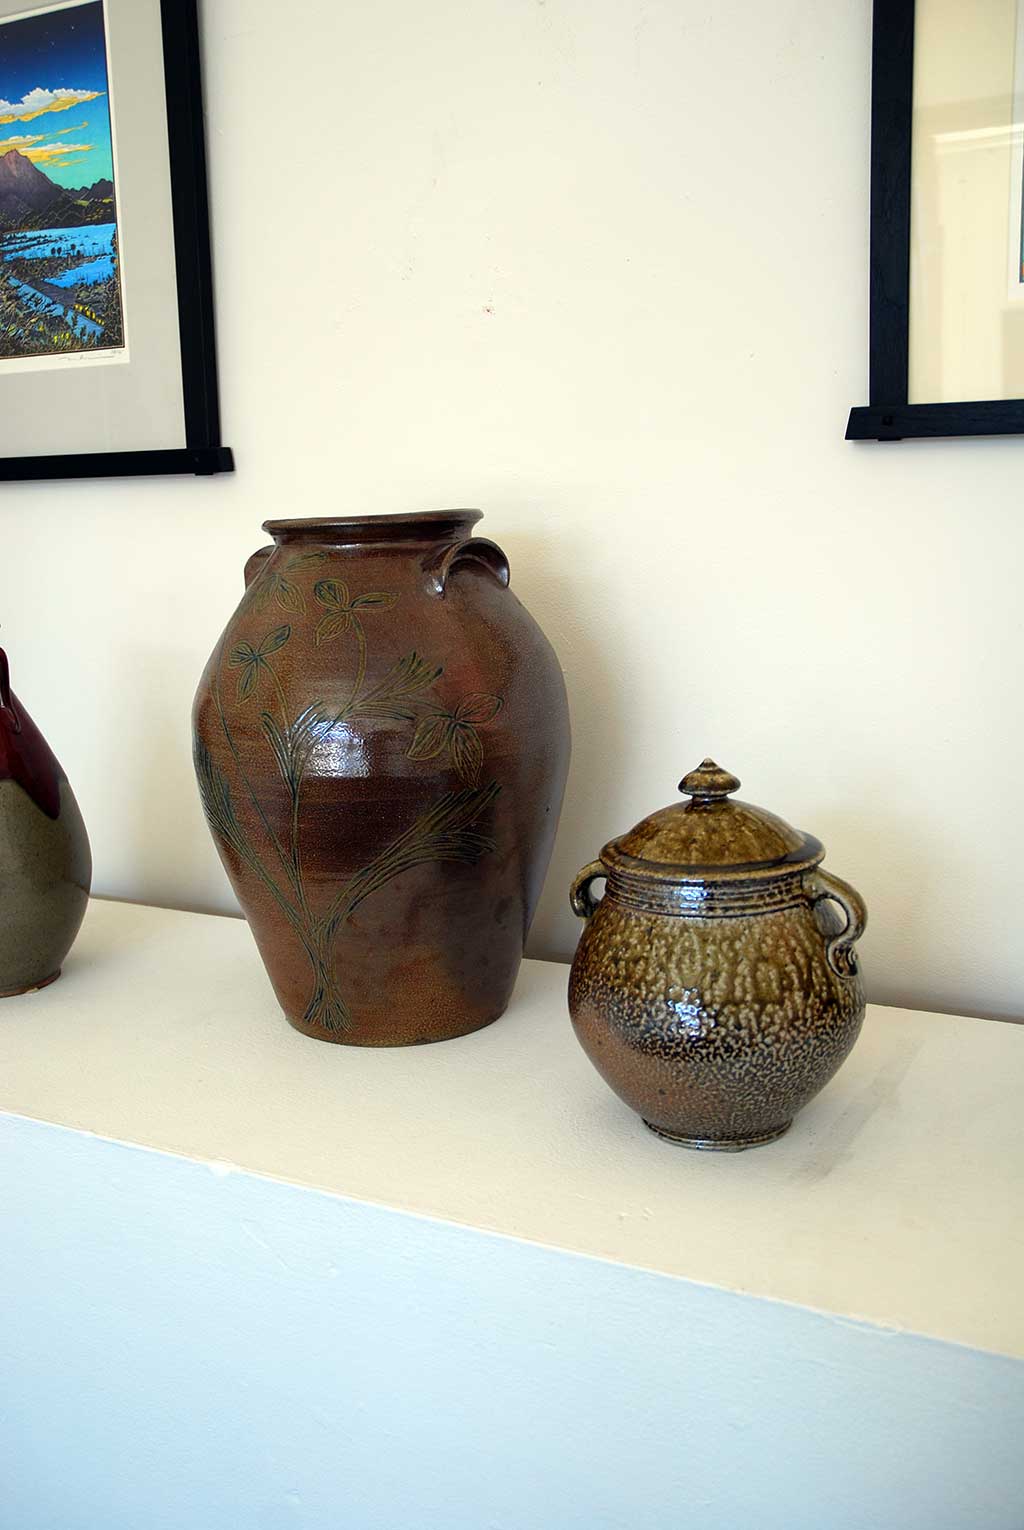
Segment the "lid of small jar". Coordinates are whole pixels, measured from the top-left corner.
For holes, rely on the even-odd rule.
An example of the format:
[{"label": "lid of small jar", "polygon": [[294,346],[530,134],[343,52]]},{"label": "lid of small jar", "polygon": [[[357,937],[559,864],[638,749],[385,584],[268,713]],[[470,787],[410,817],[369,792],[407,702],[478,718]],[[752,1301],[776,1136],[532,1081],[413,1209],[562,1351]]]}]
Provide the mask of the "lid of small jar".
[{"label": "lid of small jar", "polygon": [[803,866],[817,864],[825,854],[820,841],[797,830],[766,809],[732,798],[742,782],[708,758],[681,780],[679,790],[690,799],[660,809],[604,848],[600,860],[623,873],[683,881],[728,876],[788,874]]}]

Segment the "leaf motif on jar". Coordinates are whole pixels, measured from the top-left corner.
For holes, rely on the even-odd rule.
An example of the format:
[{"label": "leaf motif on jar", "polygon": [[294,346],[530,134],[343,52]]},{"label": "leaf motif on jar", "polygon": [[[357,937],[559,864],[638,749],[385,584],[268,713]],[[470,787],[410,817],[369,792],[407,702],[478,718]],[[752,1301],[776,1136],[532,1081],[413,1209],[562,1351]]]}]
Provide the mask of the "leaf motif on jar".
[{"label": "leaf motif on jar", "polygon": [[291,634],[291,627],[286,623],[267,634],[255,648],[247,641],[240,642],[232,651],[228,660],[229,667],[241,669],[238,681],[237,694],[240,701],[247,699],[257,688],[262,672],[273,674],[266,657],[281,648],[288,640]]},{"label": "leaf motif on jar", "polygon": [[420,722],[406,756],[412,760],[433,759],[447,749],[454,767],[461,780],[472,787],[478,785],[484,758],[483,745],[477,729],[493,720],[502,706],[502,698],[488,693],[473,693],[465,697],[453,713],[440,711]]},{"label": "leaf motif on jar", "polygon": [[396,594],[385,592],[372,592],[351,597],[347,584],[341,579],[318,580],[314,587],[314,595],[318,603],[325,608],[326,614],[322,617],[315,630],[315,642],[318,647],[323,643],[346,632],[353,631],[358,635],[362,635],[362,625],[356,613],[363,609],[387,609],[394,605],[397,598]]},{"label": "leaf motif on jar", "polygon": [[298,586],[275,570],[267,570],[251,584],[248,594],[248,609],[255,614],[262,614],[273,601],[278,607],[297,615],[304,615],[307,609],[305,597]]},{"label": "leaf motif on jar", "polygon": [[412,710],[419,692],[429,688],[443,673],[443,666],[431,664],[414,650],[396,663],[384,678],[355,701],[350,708],[350,715],[371,717],[408,722],[415,721],[416,713]]}]

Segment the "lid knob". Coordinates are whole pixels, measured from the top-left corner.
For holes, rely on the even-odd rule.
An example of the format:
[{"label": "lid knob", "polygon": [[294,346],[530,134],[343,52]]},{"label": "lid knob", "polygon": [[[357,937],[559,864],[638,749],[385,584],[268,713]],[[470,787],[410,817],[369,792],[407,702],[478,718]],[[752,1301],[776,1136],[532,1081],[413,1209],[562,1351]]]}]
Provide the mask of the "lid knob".
[{"label": "lid knob", "polygon": [[679,784],[679,791],[690,796],[698,803],[722,800],[740,788],[741,783],[738,778],[721,768],[711,758],[705,758],[697,768],[686,775]]}]

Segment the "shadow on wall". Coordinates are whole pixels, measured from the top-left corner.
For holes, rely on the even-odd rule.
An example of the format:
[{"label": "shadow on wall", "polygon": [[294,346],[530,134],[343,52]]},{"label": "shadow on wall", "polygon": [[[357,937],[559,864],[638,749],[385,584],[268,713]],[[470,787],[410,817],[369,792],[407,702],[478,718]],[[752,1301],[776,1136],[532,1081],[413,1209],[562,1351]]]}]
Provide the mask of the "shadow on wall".
[{"label": "shadow on wall", "polygon": [[[863,791],[864,813],[843,812],[816,818],[812,830],[826,845],[825,867],[856,885],[868,905],[868,928],[858,947],[868,1002],[881,1005],[1024,1024],[1020,1012],[981,1010],[967,997],[949,999],[972,984],[933,915],[933,889],[952,878],[963,890],[964,929],[984,914],[972,908],[972,889],[979,885],[979,865],[951,865],[947,850],[929,833],[916,834],[910,815],[887,815],[876,807],[887,789],[887,781],[879,776],[873,789]],[[880,972],[898,972],[900,950],[932,952],[933,982],[922,987],[920,980],[905,988],[898,978],[879,976]],[[863,847],[853,865],[841,846]]]},{"label": "shadow on wall", "polygon": [[[627,760],[636,740],[626,713],[613,710],[609,701],[623,693],[609,664],[613,651],[607,628],[593,622],[593,608],[581,606],[581,587],[558,557],[556,538],[522,538],[516,536],[499,538],[508,552],[512,574],[511,587],[541,627],[560,660],[567,689],[572,733],[572,760],[553,855],[527,945],[527,956],[538,960],[571,961],[578,936],[575,919],[567,913],[570,884],[581,867],[595,857],[601,845],[592,845],[592,823],[609,824],[608,837],[627,826],[615,827],[621,814],[621,773],[616,762]],[[571,919],[569,942],[559,937]],[[519,568],[530,573],[517,579]]]},{"label": "shadow on wall", "polygon": [[[928,840],[914,838],[908,817],[887,816],[875,806],[884,795],[884,782],[878,781],[878,792],[863,792],[864,812],[838,811],[830,815],[818,813],[812,826],[796,821],[794,826],[812,833],[825,845],[824,869],[854,884],[868,907],[867,929],[856,948],[868,1002],[901,1007],[924,1007],[920,1001],[915,1006],[897,985],[878,982],[875,954],[898,927],[899,944],[913,946],[921,937],[922,928],[927,925],[927,904],[920,894],[920,881],[927,882],[936,869],[928,865]],[[862,846],[862,852],[853,863],[841,847]],[[895,876],[892,867],[903,866],[904,875]],[[905,874],[908,867],[915,867],[915,875]]]},{"label": "shadow on wall", "polygon": [[[139,664],[149,694],[163,697],[166,704],[151,710],[140,753],[140,769],[130,802],[133,833],[130,843],[132,885],[153,889],[149,902],[157,906],[242,917],[232,908],[205,906],[192,890],[204,884],[212,846],[195,785],[192,761],[191,706],[200,671],[192,649],[149,648]],[[108,895],[123,901],[136,901],[115,890]],[[225,903],[234,901],[225,877]]]}]

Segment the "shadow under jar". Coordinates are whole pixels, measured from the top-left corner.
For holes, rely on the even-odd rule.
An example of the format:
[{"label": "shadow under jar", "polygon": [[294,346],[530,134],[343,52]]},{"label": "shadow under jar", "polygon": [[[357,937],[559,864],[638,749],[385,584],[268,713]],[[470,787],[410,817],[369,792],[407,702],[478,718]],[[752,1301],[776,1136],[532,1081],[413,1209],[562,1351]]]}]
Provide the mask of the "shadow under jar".
[{"label": "shadow under jar", "polygon": [[[866,926],[866,907],[854,889],[822,869],[823,845],[764,810],[731,798],[740,781],[707,759],[679,784],[691,801],[665,807],[607,846],[572,884],[571,907],[587,922],[570,971],[569,1006],[578,1040],[608,1084],[658,1135],[691,1148],[737,1150],[769,1142],[789,1129],[795,1114],[834,1076],[858,1037],[866,1006],[853,946]],[[595,904],[589,889],[598,878],[606,878],[605,896]]]},{"label": "shadow under jar", "polygon": [[569,722],[562,671],[548,641],[510,588],[508,561],[495,543],[472,534],[479,511],[266,522],[274,542],[246,563],[246,591],[206,666],[194,705],[195,763],[205,815],[284,1012],[296,1028],[323,1041],[386,1047],[439,1040],[478,1029],[502,1015],[510,996],[552,848],[568,766]]}]

